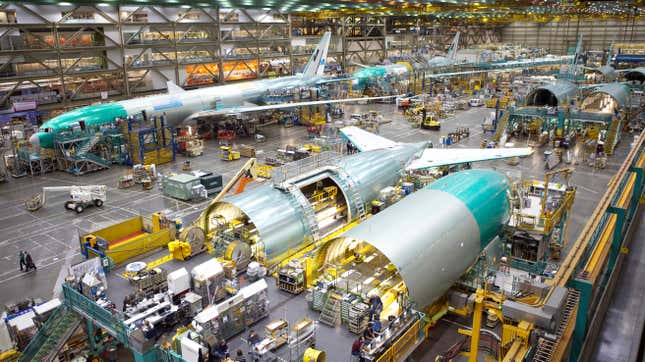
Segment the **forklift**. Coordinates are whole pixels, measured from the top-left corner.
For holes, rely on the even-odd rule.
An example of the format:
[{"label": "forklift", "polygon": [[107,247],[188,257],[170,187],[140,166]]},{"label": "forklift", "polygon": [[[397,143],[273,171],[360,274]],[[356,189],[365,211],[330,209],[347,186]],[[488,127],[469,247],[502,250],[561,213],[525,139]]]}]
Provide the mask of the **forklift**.
[{"label": "forklift", "polygon": [[435,115],[433,114],[428,114],[428,113],[425,107],[421,110],[421,121],[420,126],[422,129],[435,130],[440,130],[441,124],[437,119]]},{"label": "forklift", "polygon": [[236,160],[240,158],[240,153],[237,151],[233,150],[233,146],[220,146],[220,159],[228,161],[231,161]]}]

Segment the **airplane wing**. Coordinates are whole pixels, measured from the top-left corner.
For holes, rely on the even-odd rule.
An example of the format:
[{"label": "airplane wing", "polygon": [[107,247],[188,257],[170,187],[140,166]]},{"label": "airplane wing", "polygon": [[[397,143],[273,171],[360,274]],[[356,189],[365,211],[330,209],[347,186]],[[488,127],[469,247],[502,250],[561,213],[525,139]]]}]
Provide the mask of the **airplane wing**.
[{"label": "airplane wing", "polygon": [[169,94],[178,94],[186,92],[183,88],[179,87],[177,84],[172,81],[168,81],[167,84],[168,95]]},{"label": "airplane wing", "polygon": [[323,79],[316,82],[318,84],[325,84],[339,82],[347,81],[351,81],[353,79],[351,78],[335,78],[331,79]]},{"label": "airplane wing", "polygon": [[340,103],[346,103],[393,98],[398,96],[381,96],[379,97],[371,97],[355,98],[331,100],[324,100],[303,102],[283,103],[267,105],[248,106],[244,106],[202,111],[196,112],[190,115],[186,120],[187,121],[193,119],[208,117],[232,115],[251,112],[258,112],[270,110],[292,108],[300,107],[304,106],[321,105]]},{"label": "airplane wing", "polygon": [[[468,148],[426,148],[419,158],[412,160],[406,169],[411,170],[419,170],[443,166],[508,158],[517,157],[525,157],[531,155],[534,151],[530,148],[504,148],[490,149]],[[399,143],[386,138],[353,126],[341,128],[340,133],[362,152],[392,147],[398,145]]]},{"label": "airplane wing", "polygon": [[357,66],[363,68],[369,68],[369,66],[359,63],[355,62],[350,63],[355,66]]},{"label": "airplane wing", "polygon": [[431,78],[437,78],[454,76],[461,75],[466,75],[477,74],[481,73],[494,72],[491,70],[470,70],[466,71],[448,72],[439,73],[427,74],[426,77]]},{"label": "airplane wing", "polygon": [[361,152],[392,147],[397,145],[398,143],[370,132],[364,130],[354,126],[351,126],[340,129],[341,134],[345,137]]},{"label": "airplane wing", "polygon": [[483,161],[517,157],[525,157],[531,155],[533,150],[529,148],[496,148],[486,149],[464,148],[429,148],[424,150],[420,157],[410,162],[406,169],[411,170],[420,170],[437,167],[458,164]]}]

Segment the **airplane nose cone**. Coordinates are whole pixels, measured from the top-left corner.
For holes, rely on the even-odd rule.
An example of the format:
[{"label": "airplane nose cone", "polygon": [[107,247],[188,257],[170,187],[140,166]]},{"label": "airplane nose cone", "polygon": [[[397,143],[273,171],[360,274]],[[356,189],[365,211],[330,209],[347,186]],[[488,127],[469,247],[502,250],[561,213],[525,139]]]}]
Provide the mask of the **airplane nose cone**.
[{"label": "airplane nose cone", "polygon": [[40,148],[40,140],[37,133],[35,133],[29,138],[29,142],[33,148]]}]

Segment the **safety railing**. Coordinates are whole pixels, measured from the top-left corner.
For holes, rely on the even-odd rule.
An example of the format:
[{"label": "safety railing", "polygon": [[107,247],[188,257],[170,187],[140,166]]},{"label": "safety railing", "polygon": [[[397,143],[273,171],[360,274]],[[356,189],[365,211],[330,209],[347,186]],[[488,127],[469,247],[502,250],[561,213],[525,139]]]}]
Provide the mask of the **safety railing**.
[{"label": "safety railing", "polygon": [[571,287],[580,293],[579,307],[575,315],[568,321],[569,327],[576,325],[572,335],[564,337],[556,342],[557,351],[562,351],[551,356],[552,361],[565,359],[564,351],[569,351],[569,359],[574,361],[580,358],[592,325],[598,318],[597,312],[603,300],[609,279],[613,277],[617,258],[629,226],[636,211],[645,186],[645,133],[643,131],[613,179],[609,183],[607,189],[580,235],[562,264],[553,281],[554,285]]},{"label": "safety railing", "polygon": [[531,273],[537,275],[542,275],[546,269],[547,263],[544,261],[539,260],[535,262],[530,262],[520,259],[512,258],[510,262],[511,267]]},{"label": "safety railing", "polygon": [[94,301],[80,293],[73,288],[66,284],[63,284],[63,291],[64,303],[66,305],[85,318],[92,321],[105,330],[125,346],[129,346],[129,338],[127,328],[121,319],[115,316],[109,311],[96,304]]},{"label": "safety railing", "polygon": [[279,167],[276,167],[271,171],[273,176],[272,178],[274,185],[279,185],[283,183],[287,180],[313,170],[319,167],[335,165],[342,157],[339,153],[331,151],[325,151],[300,160],[288,163]]},{"label": "safety railing", "polygon": [[64,307],[58,307],[50,316],[45,324],[39,329],[35,336],[31,339],[29,343],[23,352],[20,361],[32,361],[38,352],[49,337],[49,333],[54,329],[53,327],[60,322],[61,319],[65,312]]},{"label": "safety railing", "polygon": [[181,355],[178,354],[178,353],[171,349],[167,349],[161,348],[157,346],[157,361],[166,362],[183,362],[187,361],[183,359]]}]

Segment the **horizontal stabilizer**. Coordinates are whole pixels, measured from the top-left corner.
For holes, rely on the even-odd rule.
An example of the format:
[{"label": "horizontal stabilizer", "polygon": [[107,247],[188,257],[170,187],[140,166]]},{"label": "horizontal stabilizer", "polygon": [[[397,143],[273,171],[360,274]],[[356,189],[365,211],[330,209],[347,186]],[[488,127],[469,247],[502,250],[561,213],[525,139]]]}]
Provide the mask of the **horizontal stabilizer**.
[{"label": "horizontal stabilizer", "polygon": [[345,127],[340,130],[341,134],[351,142],[359,151],[363,152],[372,150],[392,147],[397,145],[398,143],[370,132],[364,130],[354,126],[348,126],[350,127]]},{"label": "horizontal stabilizer", "polygon": [[179,94],[187,91],[177,85],[173,82],[168,80],[167,85],[168,94]]},{"label": "horizontal stabilizer", "polygon": [[420,170],[437,167],[459,164],[493,160],[517,157],[525,157],[531,155],[533,151],[531,148],[492,148],[488,149],[470,148],[429,148],[424,150],[420,157],[412,161],[406,168],[409,170]]},{"label": "horizontal stabilizer", "polygon": [[[411,161],[405,169],[412,170],[420,170],[430,168],[475,162],[509,158],[516,157],[525,157],[531,155],[534,151],[530,148],[501,148],[491,149],[469,148],[426,148],[419,157]],[[349,127],[345,127],[340,130],[341,134],[351,142],[359,151],[364,152],[393,147],[401,144],[394,141],[359,128],[354,126]]]}]

